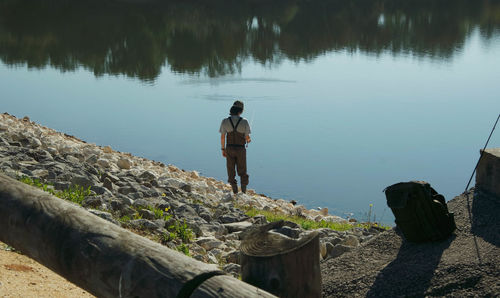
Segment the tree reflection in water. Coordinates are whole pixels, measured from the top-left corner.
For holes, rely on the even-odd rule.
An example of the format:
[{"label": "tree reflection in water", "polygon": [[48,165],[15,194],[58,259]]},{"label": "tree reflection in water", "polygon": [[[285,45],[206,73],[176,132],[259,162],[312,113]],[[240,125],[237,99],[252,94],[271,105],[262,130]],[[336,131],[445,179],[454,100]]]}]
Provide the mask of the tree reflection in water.
[{"label": "tree reflection in water", "polygon": [[140,3],[89,0],[85,1],[53,0],[0,0],[0,59],[7,65],[25,64],[33,68],[54,67],[64,72],[83,67],[97,75],[124,75],[146,81],[156,80],[165,64],[174,72],[206,75],[213,77],[240,72],[244,62],[253,60],[265,65],[275,65],[286,59],[297,61],[313,61],[315,57],[329,52],[343,50],[377,55],[383,53],[410,55],[435,59],[449,59],[461,48],[474,30],[479,28],[482,38],[488,39],[500,32],[500,0],[318,0],[274,1],[245,0],[239,1],[211,0],[167,1]]}]

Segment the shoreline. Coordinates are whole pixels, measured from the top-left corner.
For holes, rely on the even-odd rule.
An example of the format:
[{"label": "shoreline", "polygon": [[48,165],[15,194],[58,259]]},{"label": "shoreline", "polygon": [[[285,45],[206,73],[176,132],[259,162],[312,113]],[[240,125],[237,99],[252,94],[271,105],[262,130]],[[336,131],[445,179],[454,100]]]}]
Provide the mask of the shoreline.
[{"label": "shoreline", "polygon": [[197,171],[186,171],[174,166],[117,151],[108,146],[99,146],[33,122],[27,117],[20,119],[5,113],[0,115],[0,172],[33,186],[41,188],[60,198],[70,200],[98,216],[141,235],[207,263],[217,264],[228,273],[237,276],[239,272],[239,249],[241,232],[251,226],[284,219],[286,224],[278,232],[295,239],[308,230],[314,229],[320,232],[320,254],[322,259],[335,258],[384,231],[375,224],[365,224],[328,214],[328,208],[317,210],[280,199],[273,199],[249,189],[246,194],[232,195],[230,185],[214,178],[201,176]]},{"label": "shoreline", "polygon": [[[205,187],[204,182],[210,187],[214,187],[226,195],[232,190],[229,184],[216,178],[203,176],[197,170],[185,170],[173,165],[134,155],[127,152],[123,152],[113,149],[109,146],[102,146],[87,142],[75,136],[60,132],[32,121],[26,116],[21,119],[7,113],[3,113],[0,122],[0,133],[10,130],[1,124],[6,116],[9,120],[17,121],[34,128],[39,135],[52,136],[56,144],[51,144],[55,146],[46,145],[47,139],[41,142],[39,147],[43,149],[47,149],[49,153],[65,155],[75,153],[80,150],[92,151],[93,155],[103,155],[96,150],[101,150],[106,159],[112,156],[110,164],[102,160],[97,160],[98,164],[112,171],[121,170],[140,171],[141,169],[150,170],[157,173],[160,178],[165,177],[182,179],[187,182],[195,184],[195,190],[199,190]],[[258,202],[250,203],[255,205],[259,208],[271,203],[272,208],[279,207],[283,209],[283,212],[291,215],[301,212],[310,220],[320,221],[323,220],[335,222],[349,221],[350,217],[346,218],[328,213],[328,208],[326,207],[319,209],[309,209],[295,200],[274,199],[266,194],[258,193],[253,189],[248,189],[247,194]],[[67,142],[63,145],[59,142]],[[130,166],[126,165],[130,162]],[[359,221],[355,218],[355,222]]]}]

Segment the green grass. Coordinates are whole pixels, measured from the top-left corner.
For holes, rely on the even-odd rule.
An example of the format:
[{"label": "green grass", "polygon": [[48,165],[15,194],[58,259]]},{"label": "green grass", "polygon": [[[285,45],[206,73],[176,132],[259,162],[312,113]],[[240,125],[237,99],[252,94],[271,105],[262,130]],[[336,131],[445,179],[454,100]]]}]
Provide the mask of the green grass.
[{"label": "green grass", "polygon": [[85,197],[89,196],[91,195],[90,186],[86,189],[82,187],[76,186],[72,186],[66,190],[60,191],[55,190],[52,185],[43,183],[40,180],[31,178],[26,176],[21,176],[18,180],[28,185],[34,186],[59,198],[73,202],[79,205],[81,205]]},{"label": "green grass", "polygon": [[165,210],[160,209],[152,206],[147,206],[149,207],[145,208],[153,212],[154,214],[154,218],[157,219],[162,219],[166,221],[167,221],[173,216],[170,214],[168,214],[168,210],[169,212],[170,208],[165,208]]},{"label": "green grass", "polygon": [[125,223],[129,222],[131,220],[130,216],[126,215],[125,215],[119,218],[119,220],[120,222]]},{"label": "green grass", "polygon": [[177,250],[183,253],[187,256],[190,256],[189,249],[187,245],[183,243],[177,246],[176,247]]},{"label": "green grass", "polygon": [[177,238],[181,239],[183,242],[188,243],[194,238],[194,235],[191,229],[187,226],[186,222],[181,223],[178,221],[174,221],[176,222],[168,227],[168,231],[175,234]]},{"label": "green grass", "polygon": [[355,227],[370,228],[371,226],[375,226],[387,229],[390,227],[379,226],[379,225],[375,223],[357,223],[353,224],[346,222],[330,222],[322,220],[318,222],[313,220],[306,219],[306,218],[294,215],[287,215],[282,213],[271,211],[260,210],[252,207],[243,207],[239,206],[239,208],[245,210],[245,214],[248,216],[253,217],[257,215],[262,215],[270,222],[274,222],[282,220],[293,222],[299,225],[304,229],[307,230],[323,228],[327,228],[338,231],[346,231],[351,229]]},{"label": "green grass", "polygon": [[160,243],[165,244],[170,241],[181,240],[182,244],[189,243],[194,239],[194,234],[190,228],[189,229],[185,221],[182,223],[176,220],[174,223],[167,228],[167,232],[161,234],[158,239]]}]

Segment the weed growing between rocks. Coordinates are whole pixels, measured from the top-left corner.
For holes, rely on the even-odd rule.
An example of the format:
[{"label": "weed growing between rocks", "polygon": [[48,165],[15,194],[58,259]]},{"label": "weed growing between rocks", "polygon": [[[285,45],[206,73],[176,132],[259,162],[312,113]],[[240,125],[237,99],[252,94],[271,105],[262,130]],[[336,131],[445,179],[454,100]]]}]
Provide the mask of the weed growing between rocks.
[{"label": "weed growing between rocks", "polygon": [[23,176],[18,178],[18,180],[28,185],[34,186],[59,198],[70,201],[79,205],[82,205],[83,200],[88,196],[92,195],[90,188],[85,189],[84,187],[76,186],[72,186],[67,189],[62,191],[58,191],[54,189],[53,185],[49,184],[43,183],[37,179],[33,179],[27,176]]},{"label": "weed growing between rocks", "polygon": [[178,238],[179,238],[184,242],[189,243],[194,237],[192,230],[190,228],[189,229],[184,219],[182,225],[179,221],[175,221],[174,224],[170,225],[168,228],[168,230],[176,234]]},{"label": "weed growing between rocks", "polygon": [[[161,209],[150,206],[145,207],[137,206],[133,209],[137,212],[131,215],[124,215],[120,217],[116,214],[112,215],[126,228],[128,228],[131,221],[143,219],[142,210],[146,210],[152,213],[155,220],[159,219],[171,223],[161,235],[150,238],[166,246],[169,242],[178,243],[175,247],[175,249],[190,257],[189,247],[188,245],[194,238],[194,234],[185,221],[181,222],[177,220],[172,220],[172,214],[169,214],[170,208]],[[37,179],[34,179],[27,176],[19,176],[18,180],[28,185],[36,187],[59,198],[73,202],[81,206],[86,196],[87,197],[93,195],[90,189],[90,187],[86,189],[78,186],[74,186],[62,191],[55,190],[53,185],[49,183],[44,183]],[[136,233],[135,229],[128,229],[130,230]],[[100,208],[91,208],[98,211]]]},{"label": "weed growing between rocks", "polygon": [[338,222],[330,222],[322,220],[318,221],[310,220],[300,216],[296,215],[288,215],[281,213],[273,211],[260,210],[252,207],[238,206],[239,209],[245,210],[245,214],[251,217],[256,217],[254,216],[260,215],[264,216],[269,222],[275,222],[281,220],[293,222],[297,224],[306,230],[325,228],[331,229],[337,231],[347,231],[356,227],[364,228],[377,227],[384,229],[390,229],[390,227],[382,226],[376,223],[371,222],[367,223],[360,223]]},{"label": "weed growing between rocks", "polygon": [[176,249],[181,252],[188,256],[190,256],[189,249],[187,245],[183,243],[182,244],[177,246]]}]

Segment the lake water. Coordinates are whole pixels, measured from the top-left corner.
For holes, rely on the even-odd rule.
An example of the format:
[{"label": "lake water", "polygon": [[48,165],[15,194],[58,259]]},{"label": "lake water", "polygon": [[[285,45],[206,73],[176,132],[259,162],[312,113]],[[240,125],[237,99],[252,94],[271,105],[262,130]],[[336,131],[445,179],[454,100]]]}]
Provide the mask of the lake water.
[{"label": "lake water", "polygon": [[[94,143],[200,172],[226,181],[225,160],[221,157],[218,128],[236,97],[246,103],[244,115],[251,123],[253,140],[248,149],[250,188],[275,198],[294,199],[309,207],[329,207],[331,214],[353,213],[362,220],[372,203],[378,220],[388,223],[392,220],[382,189],[394,183],[409,180],[427,180],[448,199],[462,192],[500,108],[500,1],[431,1],[378,0],[368,1],[210,1],[154,2],[34,1],[0,0],[0,110],[21,117],[27,115],[34,121]],[[500,131],[490,141],[490,147],[500,147]]]}]

